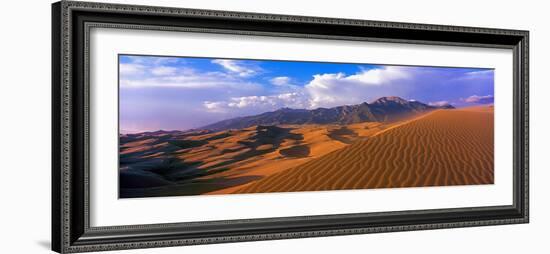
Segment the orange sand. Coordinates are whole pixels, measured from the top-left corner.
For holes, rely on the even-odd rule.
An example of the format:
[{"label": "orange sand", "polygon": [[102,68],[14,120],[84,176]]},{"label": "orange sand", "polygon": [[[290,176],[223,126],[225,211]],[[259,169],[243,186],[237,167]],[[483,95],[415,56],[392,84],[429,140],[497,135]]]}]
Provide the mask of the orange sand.
[{"label": "orange sand", "polygon": [[348,146],[302,164],[293,168],[281,171],[248,184],[241,188],[233,188],[235,193],[254,193],[331,190],[405,187],[488,184],[494,182],[493,161],[494,152],[493,141],[493,107],[478,107],[474,108],[449,110],[438,110],[391,127],[365,140],[359,140]]}]

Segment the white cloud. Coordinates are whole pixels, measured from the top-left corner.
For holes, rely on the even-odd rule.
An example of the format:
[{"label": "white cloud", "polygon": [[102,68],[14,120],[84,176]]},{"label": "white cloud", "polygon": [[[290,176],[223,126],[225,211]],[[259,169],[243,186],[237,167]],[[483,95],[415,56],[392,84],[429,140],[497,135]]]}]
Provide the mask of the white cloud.
[{"label": "white cloud", "polygon": [[435,101],[437,102],[433,102],[427,103],[431,106],[441,107],[442,106],[449,105],[451,104],[447,101]]},{"label": "white cloud", "polygon": [[233,60],[221,59],[217,59],[212,61],[212,63],[217,64],[221,66],[225,69],[232,73],[236,74],[241,77],[248,77],[257,74],[258,70],[250,67],[239,64],[238,61]]},{"label": "white cloud", "polygon": [[125,63],[119,65],[119,71],[121,75],[134,75],[143,73],[145,70],[146,69],[144,65],[132,63]]},{"label": "white cloud", "polygon": [[174,75],[178,70],[177,68],[168,66],[160,66],[152,69],[151,68],[151,72],[153,75],[160,76]]},{"label": "white cloud", "polygon": [[278,86],[282,86],[289,85],[290,81],[290,78],[285,76],[279,76],[281,77],[276,77],[271,79],[270,82],[271,83],[274,85]]},{"label": "white cloud", "polygon": [[124,56],[124,58],[128,59],[132,63],[136,64],[149,65],[161,65],[175,63],[179,63],[184,62],[184,60],[180,58],[176,57],[168,57],[140,56]]},{"label": "white cloud", "polygon": [[410,73],[406,72],[404,68],[395,66],[389,66],[384,68],[367,70],[357,74],[348,76],[343,78],[352,81],[356,81],[363,85],[382,85],[387,84],[395,80],[405,79],[410,77]]},{"label": "white cloud", "polygon": [[170,76],[165,76],[151,77],[139,79],[121,79],[120,83],[121,87],[129,88],[152,87],[167,87],[178,88],[199,89],[222,88],[220,89],[229,88],[239,90],[257,90],[261,88],[261,85],[251,82],[228,78],[224,74],[218,73],[206,73],[196,74],[188,73],[190,74],[185,74]]},{"label": "white cloud", "polygon": [[285,93],[281,94],[261,96],[251,96],[233,97],[226,101],[219,101],[215,102],[205,101],[203,104],[206,109],[211,112],[225,112],[231,110],[239,110],[246,109],[256,111],[260,111],[275,110],[283,107],[300,108],[306,108],[309,102],[307,98],[304,94],[296,93]]},{"label": "white cloud", "polygon": [[494,96],[492,95],[479,96],[477,95],[473,95],[463,100],[466,102],[470,103],[485,104],[489,104],[494,102]]},{"label": "white cloud", "polygon": [[153,57],[131,56],[125,56],[125,58],[128,62],[119,64],[119,71],[121,80],[144,80],[149,78],[158,77],[171,76],[179,74],[187,74],[191,70],[187,67],[183,66],[174,67],[169,64],[184,62],[183,61],[172,57]]},{"label": "white cloud", "polygon": [[287,87],[293,89],[282,89],[280,93],[271,95],[259,96],[254,96],[232,97],[226,101],[210,102],[205,102],[205,108],[213,112],[219,112],[222,107],[224,110],[251,109],[258,111],[275,110],[282,107],[301,108],[308,108],[329,107],[360,103],[373,98],[387,95],[384,86],[393,84],[393,82],[410,78],[413,74],[400,67],[388,67],[380,69],[365,70],[353,75],[346,75],[342,73],[331,73],[314,75],[312,80],[308,84],[303,87],[295,86],[290,84],[290,78],[283,76],[273,78],[269,81],[279,87]]},{"label": "white cloud", "polygon": [[488,76],[493,75],[494,71],[495,70],[478,70],[480,71],[475,71],[467,72],[466,75],[473,76]]},{"label": "white cloud", "polygon": [[238,76],[232,75],[225,72],[199,72],[192,68],[182,65],[174,66],[173,63],[181,64],[183,61],[176,58],[166,57],[127,57],[131,63],[120,64],[120,86],[124,88],[163,87],[197,89],[205,89],[216,88],[229,89],[241,91],[246,90],[255,91],[260,89],[261,85],[248,81],[244,80]]},{"label": "white cloud", "polygon": [[393,84],[397,81],[408,79],[412,77],[412,72],[407,72],[411,70],[396,66],[389,66],[384,68],[366,70],[356,74],[347,76],[343,73],[318,74],[313,76],[313,80],[308,83],[305,88],[310,97],[311,103],[310,108],[321,107],[328,107],[362,102],[367,98],[373,98],[386,95],[384,86],[388,86]]},{"label": "white cloud", "polygon": [[203,103],[204,107],[210,112],[219,112],[217,113],[225,112],[224,102],[214,102],[206,101],[204,102]]},{"label": "white cloud", "polygon": [[477,71],[473,71],[465,73],[464,74],[464,75],[456,79],[461,80],[481,80],[492,79],[494,76],[494,70],[481,70]]}]

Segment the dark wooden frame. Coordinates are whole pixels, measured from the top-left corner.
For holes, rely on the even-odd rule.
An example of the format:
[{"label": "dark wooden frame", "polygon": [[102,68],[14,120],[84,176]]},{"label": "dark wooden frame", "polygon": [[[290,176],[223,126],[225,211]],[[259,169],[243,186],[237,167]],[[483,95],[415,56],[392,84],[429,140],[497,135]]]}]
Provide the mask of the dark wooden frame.
[{"label": "dark wooden frame", "polygon": [[[53,4],[52,9],[52,199],[52,250],[64,253],[214,243],[369,233],[521,223],[528,222],[528,61],[528,31],[357,20],[247,13],[81,2],[62,1]],[[513,205],[507,206],[472,207],[461,208],[349,214],[202,222],[104,227],[89,227],[88,158],[88,32],[91,27],[107,27],[131,29],[185,31],[244,34],[266,36],[297,37],[390,42],[435,45],[457,45],[462,46],[512,49],[514,57],[514,111],[514,133],[513,137],[514,149],[513,167],[514,177]]]}]

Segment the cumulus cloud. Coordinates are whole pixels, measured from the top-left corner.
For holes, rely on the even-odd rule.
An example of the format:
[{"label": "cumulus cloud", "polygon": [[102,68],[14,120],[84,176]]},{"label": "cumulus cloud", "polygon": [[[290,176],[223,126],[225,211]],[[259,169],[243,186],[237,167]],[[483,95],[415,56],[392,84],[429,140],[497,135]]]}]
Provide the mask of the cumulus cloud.
[{"label": "cumulus cloud", "polygon": [[391,86],[396,82],[412,78],[411,68],[407,69],[396,66],[389,66],[384,68],[365,70],[353,75],[347,75],[343,73],[334,73],[314,75],[312,80],[304,87],[311,98],[311,103],[310,107],[327,107],[361,102],[367,98],[372,98],[385,95],[385,89],[381,86]]},{"label": "cumulus cloud", "polygon": [[225,112],[225,103],[223,102],[216,102],[204,101],[203,104],[206,109],[210,112],[221,113]]},{"label": "cumulus cloud", "polygon": [[277,77],[270,79],[270,83],[277,86],[282,86],[289,85],[290,83],[290,78],[285,76],[279,76],[281,77]]},{"label": "cumulus cloud", "polygon": [[[494,72],[486,69],[436,68],[405,66],[366,65],[355,68],[321,68],[326,72],[320,72],[315,68],[307,68],[295,76],[286,71],[283,62],[279,68],[269,69],[270,65],[263,65],[259,62],[248,60],[170,58],[137,56],[122,58],[120,65],[120,77],[121,95],[131,99],[132,105],[124,109],[128,111],[141,107],[144,103],[143,94],[139,88],[147,88],[150,93],[147,97],[157,108],[154,115],[167,115],[170,111],[170,118],[165,117],[166,123],[170,124],[176,119],[187,119],[181,123],[185,128],[200,126],[223,119],[257,114],[285,107],[311,109],[322,107],[331,107],[369,102],[383,96],[394,96],[428,102],[432,105],[440,106],[451,102],[452,105],[464,106],[476,103],[492,103],[493,84]],[[165,105],[176,105],[171,108]]]},{"label": "cumulus cloud", "polygon": [[489,104],[494,102],[494,96],[492,95],[479,96],[477,95],[472,95],[464,100],[465,102],[470,103],[485,104]]},{"label": "cumulus cloud", "polygon": [[354,81],[358,82],[363,85],[380,85],[387,84],[393,81],[403,79],[410,78],[410,73],[405,69],[401,67],[395,66],[389,66],[384,68],[376,69],[365,70],[357,74],[342,78],[350,81]]},{"label": "cumulus cloud", "polygon": [[429,102],[428,104],[431,106],[442,107],[440,106],[450,105],[450,102],[448,101],[437,101],[435,102]]},{"label": "cumulus cloud", "polygon": [[258,68],[254,68],[250,66],[246,66],[242,64],[242,61],[238,61],[225,59],[217,59],[212,61],[212,63],[217,64],[221,66],[228,71],[232,73],[236,74],[241,77],[247,77],[255,75],[258,73]]},{"label": "cumulus cloud", "polygon": [[378,69],[362,70],[361,72],[351,75],[346,75],[343,73],[330,73],[314,75],[312,80],[303,87],[294,86],[290,84],[290,78],[283,76],[273,78],[269,81],[277,86],[293,87],[286,92],[272,95],[258,96],[233,97],[226,101],[211,102],[209,101],[204,103],[205,108],[213,112],[219,112],[223,110],[236,109],[253,109],[257,111],[266,110],[273,110],[284,107],[299,108],[307,108],[311,109],[321,107],[330,107],[363,102],[366,100],[388,95],[384,86],[390,86],[395,82],[411,78],[413,73],[408,71],[400,67],[390,66]]},{"label": "cumulus cloud", "polygon": [[203,104],[207,111],[212,112],[227,112],[233,110],[237,110],[248,109],[258,111],[272,110],[284,107],[299,108],[304,108],[308,106],[308,99],[304,94],[298,93],[284,93],[282,94],[260,96],[251,96],[233,97],[226,101],[215,101],[217,102],[205,101]]}]

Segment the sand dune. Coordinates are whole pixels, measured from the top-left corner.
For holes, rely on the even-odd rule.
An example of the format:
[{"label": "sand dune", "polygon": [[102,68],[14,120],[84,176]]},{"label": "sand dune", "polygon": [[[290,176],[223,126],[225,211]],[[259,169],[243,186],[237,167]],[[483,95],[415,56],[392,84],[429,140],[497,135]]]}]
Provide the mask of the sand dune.
[{"label": "sand dune", "polygon": [[254,126],[242,129],[214,132],[201,130],[188,132],[166,132],[162,131],[121,136],[120,159],[120,197],[131,197],[271,192],[306,191],[446,185],[481,184],[493,183],[493,108],[485,106],[460,109],[434,111],[421,115],[414,115],[397,122],[367,122],[345,125],[333,124],[321,125],[315,124],[264,126]]},{"label": "sand dune", "polygon": [[252,193],[331,190],[378,188],[483,184],[490,184],[494,182],[493,167],[494,148],[493,143],[493,107],[479,107],[460,110],[437,110],[415,119],[389,127],[365,140],[357,140],[353,144],[297,166],[260,179],[233,191],[237,193]]},{"label": "sand dune", "polygon": [[[391,124],[374,122],[366,122],[349,125],[301,125],[255,126],[243,129],[216,132],[178,133],[153,133],[135,137],[123,136],[121,140],[120,160],[121,176],[120,184],[122,197],[211,194],[222,194],[231,193],[257,180],[289,169],[323,156],[331,152],[345,147],[357,140],[367,138],[391,126]],[[142,180],[153,182],[146,185],[138,183]]]}]

